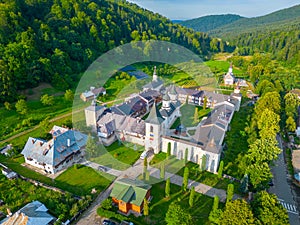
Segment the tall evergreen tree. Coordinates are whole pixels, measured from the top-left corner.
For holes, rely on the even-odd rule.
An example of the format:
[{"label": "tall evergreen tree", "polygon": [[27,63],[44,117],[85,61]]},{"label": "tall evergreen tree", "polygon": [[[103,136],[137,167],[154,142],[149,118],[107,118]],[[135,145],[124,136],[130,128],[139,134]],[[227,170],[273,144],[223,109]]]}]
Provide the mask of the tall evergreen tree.
[{"label": "tall evergreen tree", "polygon": [[218,174],[218,178],[222,178],[223,174],[223,171],[224,163],[225,162],[221,161],[219,167]]},{"label": "tall evergreen tree", "polygon": [[189,204],[191,208],[194,204],[195,192],[195,188],[193,185],[190,192],[189,200]]},{"label": "tall evergreen tree", "polygon": [[232,200],[233,199],[234,191],[234,185],[232,184],[228,184],[227,189],[227,197],[226,201],[228,202]]},{"label": "tall evergreen tree", "polygon": [[164,179],[165,177],[165,166],[164,162],[161,163],[160,174],[160,179]]},{"label": "tall evergreen tree", "polygon": [[189,174],[189,168],[187,167],[184,168],[184,173],[182,187],[183,191],[187,191],[188,182]]},{"label": "tall evergreen tree", "polygon": [[188,160],[188,148],[185,149],[184,161],[185,165],[187,164]]},{"label": "tall evergreen tree", "polygon": [[148,216],[149,214],[149,205],[147,204],[149,204],[146,198],[144,198],[143,210],[144,216]]},{"label": "tall evergreen tree", "polygon": [[166,159],[169,159],[171,155],[171,144],[169,141],[167,149]]},{"label": "tall evergreen tree", "polygon": [[170,178],[167,178],[165,186],[165,193],[167,198],[171,197],[170,196]]}]

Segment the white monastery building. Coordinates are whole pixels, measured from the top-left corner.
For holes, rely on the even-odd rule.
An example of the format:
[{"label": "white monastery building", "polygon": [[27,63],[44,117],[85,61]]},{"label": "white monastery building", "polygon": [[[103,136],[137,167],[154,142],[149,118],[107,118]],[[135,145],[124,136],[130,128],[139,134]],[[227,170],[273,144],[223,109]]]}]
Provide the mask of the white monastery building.
[{"label": "white monastery building", "polygon": [[[211,172],[216,173],[218,168],[223,146],[223,141],[235,111],[239,110],[242,97],[238,89],[230,96],[206,91],[180,88],[173,85],[165,87],[162,80],[158,77],[154,69],[153,81],[143,87],[143,91],[132,95],[124,103],[108,108],[97,105],[94,100],[90,106],[85,109],[86,124],[96,132],[104,145],[109,146],[118,139],[124,141],[140,145],[145,146],[145,150],[152,151],[156,154],[160,152],[167,152],[168,144],[171,143],[171,154],[175,156],[179,159],[183,159],[186,151],[188,151],[188,161],[201,164],[203,155],[206,155],[206,169]],[[182,116],[180,109],[184,104],[188,104],[198,106],[203,106],[204,98],[208,107],[212,110],[207,117],[203,118],[195,127],[191,128],[180,125],[176,130],[171,128],[175,121]],[[190,129],[195,129],[192,136],[186,131]],[[148,114],[145,120],[141,119]]]}]

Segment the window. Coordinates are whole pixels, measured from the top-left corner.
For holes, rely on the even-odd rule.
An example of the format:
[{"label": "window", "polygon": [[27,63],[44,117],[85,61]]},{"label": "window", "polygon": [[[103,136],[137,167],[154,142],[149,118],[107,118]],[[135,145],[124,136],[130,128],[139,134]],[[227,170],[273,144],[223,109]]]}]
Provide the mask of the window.
[{"label": "window", "polygon": [[153,133],[153,126],[150,126],[150,132]]}]

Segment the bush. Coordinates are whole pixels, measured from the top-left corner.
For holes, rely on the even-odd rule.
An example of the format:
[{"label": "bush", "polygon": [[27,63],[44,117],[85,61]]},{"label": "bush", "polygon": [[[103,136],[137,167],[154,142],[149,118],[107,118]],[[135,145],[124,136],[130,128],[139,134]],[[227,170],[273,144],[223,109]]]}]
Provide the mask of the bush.
[{"label": "bush", "polygon": [[101,207],[106,210],[110,210],[112,207],[112,200],[109,198],[105,200],[101,203]]},{"label": "bush", "polygon": [[103,217],[111,219],[117,220],[117,222],[120,222],[127,219],[128,218],[120,214],[116,213],[112,211],[106,210],[101,207],[100,206],[97,210],[97,214],[101,217]]}]

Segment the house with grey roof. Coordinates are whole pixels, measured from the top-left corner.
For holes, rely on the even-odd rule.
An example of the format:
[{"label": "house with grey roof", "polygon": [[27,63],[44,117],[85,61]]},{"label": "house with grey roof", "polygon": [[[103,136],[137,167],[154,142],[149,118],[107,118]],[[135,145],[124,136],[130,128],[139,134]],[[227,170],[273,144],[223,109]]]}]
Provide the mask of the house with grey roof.
[{"label": "house with grey roof", "polygon": [[55,222],[55,217],[54,217],[48,213],[48,210],[45,205],[38,201],[34,201],[30,203],[29,203],[19,210],[16,213],[0,222],[1,225],[21,225],[19,224],[26,225],[48,225],[53,224],[54,220]]},{"label": "house with grey roof", "polygon": [[105,95],[106,93],[106,89],[102,87],[98,88],[92,87],[91,86],[89,91],[86,90],[85,92],[81,93],[80,98],[84,101],[86,102],[92,100],[96,98],[101,94]]},{"label": "house with grey roof", "polygon": [[77,162],[83,157],[84,151],[83,151],[87,141],[87,135],[83,134],[78,131],[74,130],[68,130],[63,133],[57,132],[54,134],[52,140],[48,141],[41,139],[29,137],[29,138],[23,149],[21,153],[25,159],[25,163],[40,169],[44,170],[44,172],[53,174],[63,169],[65,169]]}]

